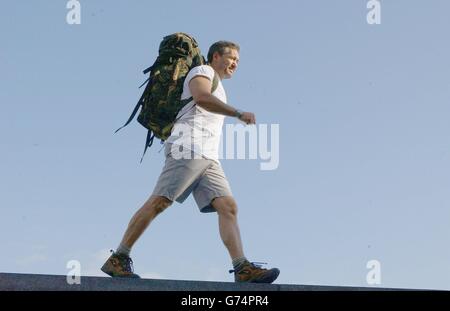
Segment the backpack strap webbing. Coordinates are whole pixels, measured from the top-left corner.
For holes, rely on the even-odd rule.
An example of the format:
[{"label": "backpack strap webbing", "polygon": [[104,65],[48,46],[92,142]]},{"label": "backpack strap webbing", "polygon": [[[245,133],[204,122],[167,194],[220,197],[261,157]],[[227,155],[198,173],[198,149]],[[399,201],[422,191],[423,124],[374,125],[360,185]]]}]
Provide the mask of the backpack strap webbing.
[{"label": "backpack strap webbing", "polygon": [[[115,133],[116,133],[120,130],[125,127],[133,120],[139,109],[142,104],[145,93],[144,91],[143,93],[138,101],[129,118],[124,125],[116,130]],[[149,81],[150,83],[150,78],[146,81]]]},{"label": "backpack strap webbing", "polygon": [[147,148],[152,146],[154,140],[155,134],[153,133],[152,135],[152,130],[148,130],[147,135],[144,151],[140,161],[141,164],[142,162],[146,152]]},{"label": "backpack strap webbing", "polygon": [[[128,125],[133,119],[137,113],[139,109],[142,104],[142,101],[145,93],[144,91],[137,103],[132,113],[126,123],[121,127],[114,132],[116,133],[120,130]],[[157,61],[155,61],[153,65],[147,68],[142,72],[145,74],[151,72],[156,64]],[[149,85],[151,82],[151,75],[138,87],[140,88],[146,84],[148,82]]]}]

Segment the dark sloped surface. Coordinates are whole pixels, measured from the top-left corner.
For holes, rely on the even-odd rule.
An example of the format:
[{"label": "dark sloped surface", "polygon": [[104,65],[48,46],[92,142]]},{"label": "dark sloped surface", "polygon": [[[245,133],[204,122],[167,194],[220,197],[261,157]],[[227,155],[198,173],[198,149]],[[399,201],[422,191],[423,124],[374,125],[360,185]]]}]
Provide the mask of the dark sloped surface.
[{"label": "dark sloped surface", "polygon": [[384,288],[366,287],[321,286],[313,285],[254,284],[238,284],[231,282],[191,281],[181,280],[141,279],[126,279],[103,277],[80,277],[81,284],[68,284],[66,276],[56,275],[23,274],[7,273],[0,273],[0,290],[31,291],[39,290],[42,291],[144,291],[346,291],[387,290],[397,290]]}]

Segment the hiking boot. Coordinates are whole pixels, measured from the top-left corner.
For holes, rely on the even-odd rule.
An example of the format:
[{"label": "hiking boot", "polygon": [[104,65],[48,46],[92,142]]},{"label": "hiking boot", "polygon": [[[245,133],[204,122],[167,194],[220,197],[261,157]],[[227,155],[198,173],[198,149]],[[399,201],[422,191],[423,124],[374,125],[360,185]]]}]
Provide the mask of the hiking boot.
[{"label": "hiking boot", "polygon": [[132,259],[128,256],[121,254],[116,253],[111,250],[112,254],[105,263],[102,267],[101,270],[112,277],[140,278],[139,275],[135,274],[133,270],[133,263]]},{"label": "hiking boot", "polygon": [[[230,274],[234,272],[235,276],[235,282],[261,283],[271,283],[276,280],[280,272],[279,268],[273,268],[269,270],[263,268],[257,263],[246,261],[240,266],[235,270],[229,270]],[[261,264],[266,264],[264,263],[258,263]]]}]

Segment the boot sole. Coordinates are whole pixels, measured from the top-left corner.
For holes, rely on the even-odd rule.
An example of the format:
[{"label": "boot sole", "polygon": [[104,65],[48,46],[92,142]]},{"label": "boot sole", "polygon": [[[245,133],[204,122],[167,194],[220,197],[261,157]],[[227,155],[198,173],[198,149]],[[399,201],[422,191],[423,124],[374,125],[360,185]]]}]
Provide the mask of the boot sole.
[{"label": "boot sole", "polygon": [[111,277],[116,278],[134,278],[139,279],[140,277],[140,276],[136,274],[130,275],[114,275],[114,274],[109,268],[108,270],[108,265],[107,263],[103,265],[100,270]]},{"label": "boot sole", "polygon": [[235,281],[238,283],[265,283],[269,284],[275,281],[278,277],[280,273],[280,270],[276,268],[272,268],[274,269],[271,269],[272,273],[271,273],[266,276],[262,278],[245,281]]}]

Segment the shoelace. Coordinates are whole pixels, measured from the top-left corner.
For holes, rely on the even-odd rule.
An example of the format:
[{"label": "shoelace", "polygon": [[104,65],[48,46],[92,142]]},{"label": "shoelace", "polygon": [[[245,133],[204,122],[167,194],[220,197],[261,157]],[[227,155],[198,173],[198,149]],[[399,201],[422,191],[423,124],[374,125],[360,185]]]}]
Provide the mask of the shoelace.
[{"label": "shoelace", "polygon": [[[129,256],[118,254],[116,255],[120,257],[125,261],[124,267],[125,267],[127,272],[134,273],[133,261],[132,260]],[[109,251],[113,254],[117,254],[112,250]]]},{"label": "shoelace", "polygon": [[126,262],[125,266],[128,272],[133,273],[134,273],[133,261],[132,260],[130,257],[126,257],[128,258],[125,258]]},{"label": "shoelace", "polygon": [[[268,263],[260,262],[250,262],[250,266],[251,265],[257,268],[262,268],[262,264],[263,265]],[[229,273],[237,272],[241,270],[237,270],[233,269],[228,271],[230,272]]]}]

